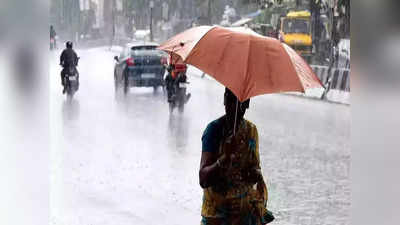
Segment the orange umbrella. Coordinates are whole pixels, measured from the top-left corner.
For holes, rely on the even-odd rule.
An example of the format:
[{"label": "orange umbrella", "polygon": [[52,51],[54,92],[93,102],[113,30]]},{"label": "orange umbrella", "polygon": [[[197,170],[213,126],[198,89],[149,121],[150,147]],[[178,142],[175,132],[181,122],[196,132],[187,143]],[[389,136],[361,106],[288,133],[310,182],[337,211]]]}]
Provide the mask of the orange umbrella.
[{"label": "orange umbrella", "polygon": [[232,91],[238,98],[242,102],[254,96],[271,93],[294,91],[304,92],[306,88],[323,87],[320,81],[306,62],[291,48],[287,45],[273,38],[265,37],[254,32],[250,29],[242,28],[225,28],[217,26],[199,26],[187,30],[173,37],[159,46],[158,48],[171,54],[173,58],[179,57],[184,62],[192,65],[200,69],[214,78]]}]

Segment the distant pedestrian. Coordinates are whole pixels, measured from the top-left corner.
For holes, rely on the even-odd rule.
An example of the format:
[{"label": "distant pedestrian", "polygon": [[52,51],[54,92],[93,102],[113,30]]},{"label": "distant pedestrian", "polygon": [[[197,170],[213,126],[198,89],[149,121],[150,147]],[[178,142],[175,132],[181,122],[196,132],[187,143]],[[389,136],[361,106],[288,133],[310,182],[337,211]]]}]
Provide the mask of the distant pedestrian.
[{"label": "distant pedestrian", "polygon": [[55,30],[53,26],[51,24],[50,29],[50,42],[53,42],[54,48],[58,48],[55,46],[57,46],[56,39],[56,35],[57,35]]},{"label": "distant pedestrian", "polygon": [[50,38],[55,38],[56,34],[56,32],[53,26],[51,24],[50,29]]}]

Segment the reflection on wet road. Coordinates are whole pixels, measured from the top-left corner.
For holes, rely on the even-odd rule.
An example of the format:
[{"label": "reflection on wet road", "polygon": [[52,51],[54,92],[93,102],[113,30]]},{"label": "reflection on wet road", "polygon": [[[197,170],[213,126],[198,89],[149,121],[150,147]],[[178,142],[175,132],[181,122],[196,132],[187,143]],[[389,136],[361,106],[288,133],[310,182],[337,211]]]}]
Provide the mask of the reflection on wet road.
[{"label": "reflection on wet road", "polygon": [[[81,82],[80,88],[71,102],[67,102],[61,92],[56,52],[51,63],[51,127],[52,139],[51,194],[52,224],[84,225],[91,224],[198,224],[200,220],[200,211],[202,191],[198,183],[198,172],[201,150],[201,136],[206,124],[224,114],[223,99],[224,88],[215,81],[195,75],[198,71],[193,70],[189,72],[191,98],[182,114],[176,111],[170,116],[165,94],[161,88],[155,93],[152,88],[132,88],[126,97],[116,98],[114,91],[113,70],[113,52],[100,48],[78,51],[81,58],[79,67]],[[257,125],[260,138],[260,149],[263,173],[270,188],[269,208],[277,214],[276,224],[349,224],[350,191],[349,180],[350,145],[350,111],[348,106],[327,103],[285,95],[270,95],[253,98],[246,116]]]}]

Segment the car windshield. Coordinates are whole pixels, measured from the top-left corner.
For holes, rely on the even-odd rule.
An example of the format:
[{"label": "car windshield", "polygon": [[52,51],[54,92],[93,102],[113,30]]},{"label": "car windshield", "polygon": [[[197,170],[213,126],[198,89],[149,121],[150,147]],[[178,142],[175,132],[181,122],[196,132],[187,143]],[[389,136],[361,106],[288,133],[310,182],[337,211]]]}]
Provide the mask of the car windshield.
[{"label": "car windshield", "polygon": [[285,19],[284,21],[283,28],[283,32],[286,33],[301,33],[308,34],[310,31],[310,24],[308,20],[304,19]]},{"label": "car windshield", "polygon": [[131,48],[131,55],[134,56],[144,56],[142,55],[151,56],[165,56],[165,53],[161,50],[156,49],[156,46],[136,46]]}]

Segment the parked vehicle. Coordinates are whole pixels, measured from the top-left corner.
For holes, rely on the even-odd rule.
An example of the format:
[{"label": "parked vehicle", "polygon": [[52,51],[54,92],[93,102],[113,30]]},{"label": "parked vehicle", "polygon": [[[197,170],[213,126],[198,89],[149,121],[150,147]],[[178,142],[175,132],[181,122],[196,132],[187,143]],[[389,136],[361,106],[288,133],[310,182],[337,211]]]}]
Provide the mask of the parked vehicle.
[{"label": "parked vehicle", "polygon": [[137,43],[135,44],[128,44],[119,56],[115,56],[114,58],[116,62],[114,70],[115,91],[122,89],[125,95],[129,92],[130,87],[153,87],[155,92],[159,86],[160,87],[164,86],[165,65],[167,64],[167,53],[157,49],[158,44],[152,43]]},{"label": "parked vehicle", "polygon": [[311,20],[311,16],[310,12],[306,11],[290,11],[286,16],[281,18],[281,25],[279,33],[279,39],[290,46],[303,57],[304,57],[309,63],[312,55],[312,39]]}]

